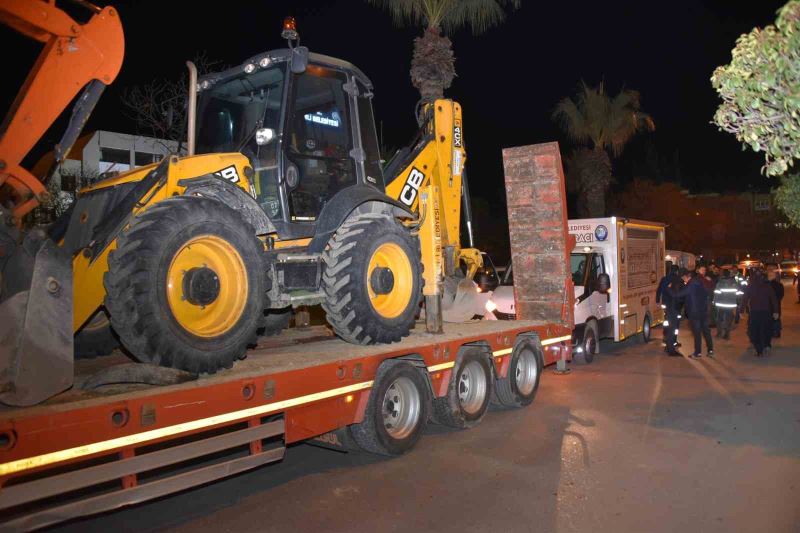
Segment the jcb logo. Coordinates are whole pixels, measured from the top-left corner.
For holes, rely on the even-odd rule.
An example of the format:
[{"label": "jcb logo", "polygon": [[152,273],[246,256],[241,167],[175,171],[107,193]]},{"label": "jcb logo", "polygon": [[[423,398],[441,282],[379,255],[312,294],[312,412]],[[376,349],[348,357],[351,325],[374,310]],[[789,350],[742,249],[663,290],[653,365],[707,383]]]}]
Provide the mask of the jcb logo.
[{"label": "jcb logo", "polygon": [[417,196],[419,187],[424,183],[425,175],[415,168],[412,168],[406,181],[406,183],[400,195],[401,202],[410,207],[412,206]]},{"label": "jcb logo", "polygon": [[215,175],[232,183],[238,183],[240,179],[237,170],[235,166],[232,165],[213,173]]}]

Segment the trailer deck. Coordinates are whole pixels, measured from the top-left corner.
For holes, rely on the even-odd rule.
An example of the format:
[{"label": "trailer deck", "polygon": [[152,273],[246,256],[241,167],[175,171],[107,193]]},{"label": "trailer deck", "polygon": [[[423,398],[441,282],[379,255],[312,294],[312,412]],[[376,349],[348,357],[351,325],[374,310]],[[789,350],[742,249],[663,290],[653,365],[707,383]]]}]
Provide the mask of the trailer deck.
[{"label": "trailer deck", "polygon": [[[279,338],[267,338],[230,370],[171,385],[112,384],[93,390],[71,390],[41,405],[25,408],[4,408],[0,413],[0,512],[54,496],[100,486],[99,492],[90,491],[91,497],[30,513],[27,507],[19,520],[5,524],[27,529],[156,497],[281,459],[287,444],[313,438],[362,420],[377,369],[387,359],[407,359],[427,369],[435,397],[444,396],[459,349],[466,345],[477,345],[491,351],[498,377],[506,374],[513,347],[522,334],[534,335],[542,342],[545,365],[555,362],[559,356],[570,357],[570,329],[541,321],[476,321],[462,324],[447,324],[443,335],[426,334],[422,323],[401,343],[378,346],[355,346],[330,336],[324,328],[288,332]],[[248,446],[247,454],[197,468],[156,481],[144,481],[136,476],[197,457]],[[84,383],[92,376],[126,362],[123,355],[119,354],[76,364],[76,384]],[[101,487],[111,481],[118,483],[112,487]]]}]

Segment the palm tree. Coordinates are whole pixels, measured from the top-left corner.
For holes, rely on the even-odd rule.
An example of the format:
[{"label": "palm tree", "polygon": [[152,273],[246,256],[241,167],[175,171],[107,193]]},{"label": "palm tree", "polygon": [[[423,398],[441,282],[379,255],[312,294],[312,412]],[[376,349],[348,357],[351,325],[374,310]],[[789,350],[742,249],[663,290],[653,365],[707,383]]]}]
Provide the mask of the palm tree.
[{"label": "palm tree", "polygon": [[569,167],[574,189],[578,194],[578,217],[597,217],[605,215],[605,196],[613,180],[611,157],[619,157],[628,142],[640,131],[654,131],[655,125],[650,116],[640,110],[640,94],[633,90],[623,90],[613,97],[606,94],[603,83],[596,87],[589,87],[583,81],[574,97],[566,97],[559,102],[553,113],[553,119],[558,123],[569,138],[579,145],[569,159]]},{"label": "palm tree", "polygon": [[415,26],[423,26],[425,30],[422,36],[415,39],[410,72],[413,86],[419,90],[423,101],[432,101],[443,96],[444,90],[449,88],[455,75],[454,56],[450,39],[441,34],[453,32],[463,27],[469,27],[474,36],[502,22],[505,17],[505,7],[517,8],[521,0],[366,0],[370,3],[387,10],[398,25],[409,23]]}]

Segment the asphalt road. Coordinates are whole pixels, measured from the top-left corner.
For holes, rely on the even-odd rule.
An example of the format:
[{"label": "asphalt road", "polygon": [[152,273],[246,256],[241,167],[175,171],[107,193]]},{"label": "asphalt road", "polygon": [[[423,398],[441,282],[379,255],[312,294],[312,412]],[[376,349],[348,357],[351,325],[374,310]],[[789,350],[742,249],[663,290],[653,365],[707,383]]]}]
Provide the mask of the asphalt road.
[{"label": "asphalt road", "polygon": [[[414,452],[392,460],[363,454],[344,454],[304,445],[290,448],[283,462],[165,499],[61,527],[59,531],[101,532],[188,531],[248,532],[355,531],[537,531],[638,531],[800,531],[800,306],[794,303],[794,292],[788,289],[784,307],[784,337],[775,342],[771,357],[757,360],[748,346],[743,323],[733,333],[731,341],[717,341],[715,359],[667,358],[657,342],[602,345],[605,352],[589,366],[573,366],[569,376],[557,376],[546,370],[536,401],[524,410],[491,411],[479,427],[465,431],[451,431],[432,425]],[[692,339],[684,327],[680,339],[687,348]]]}]

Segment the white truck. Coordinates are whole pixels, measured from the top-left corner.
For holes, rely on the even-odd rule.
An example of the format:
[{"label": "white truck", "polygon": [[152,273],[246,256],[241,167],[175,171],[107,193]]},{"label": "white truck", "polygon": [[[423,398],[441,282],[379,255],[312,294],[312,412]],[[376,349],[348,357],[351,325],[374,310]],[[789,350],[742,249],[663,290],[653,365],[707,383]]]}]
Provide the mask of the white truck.
[{"label": "white truck", "polygon": [[694,271],[696,266],[696,255],[691,253],[675,250],[666,250],[665,260],[667,264],[666,266],[676,265],[680,268],[684,268],[691,271]]},{"label": "white truck", "polygon": [[[639,333],[646,343],[650,338],[651,328],[664,322],[664,314],[660,305],[656,303],[657,286],[665,273],[665,224],[614,217],[602,218],[569,220],[569,233],[575,236],[576,244],[571,253],[571,270],[575,293],[574,328],[572,336],[575,355],[589,364],[599,351],[599,339],[610,338],[618,342]],[[513,287],[513,269],[510,262],[486,307],[485,320],[515,320],[516,314]]]},{"label": "white truck", "polygon": [[569,233],[575,236],[576,244],[571,254],[571,270],[575,293],[575,303],[573,341],[578,357],[582,356],[587,363],[599,352],[599,339],[608,338],[620,341],[640,333],[644,342],[649,341],[652,327],[661,324],[664,319],[663,309],[656,302],[657,287],[665,272],[665,224],[616,217],[569,220]]}]

